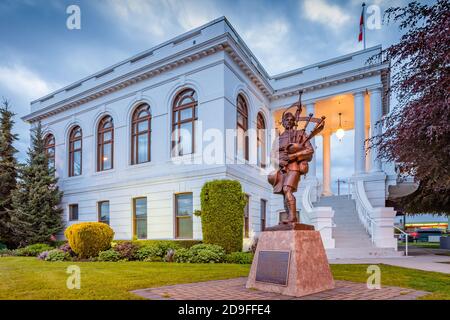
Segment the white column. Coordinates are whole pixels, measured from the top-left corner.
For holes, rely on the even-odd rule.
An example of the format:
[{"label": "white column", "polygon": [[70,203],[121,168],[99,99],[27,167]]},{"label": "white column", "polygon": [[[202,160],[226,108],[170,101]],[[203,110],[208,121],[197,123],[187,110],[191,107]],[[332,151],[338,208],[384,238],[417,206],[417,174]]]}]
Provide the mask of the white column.
[{"label": "white column", "polygon": [[[310,178],[316,179],[316,149],[315,138],[312,138],[310,141],[312,146],[314,150],[315,151],[312,159],[309,163],[309,171],[307,175]],[[315,110],[315,105],[313,101],[312,103],[308,103],[306,107],[307,111],[307,114],[314,114]],[[312,123],[309,127],[310,127],[310,131],[312,129],[313,125]]]},{"label": "white column", "polygon": [[[378,121],[381,120],[382,114],[382,105],[381,92],[381,88],[377,88],[370,91],[370,122],[372,137],[382,134],[380,124],[377,124]],[[382,170],[381,165],[381,161],[377,158],[378,154],[376,148],[371,148],[371,172],[381,172]]]},{"label": "white column", "polygon": [[328,131],[323,131],[323,135],[322,133],[323,139],[323,189],[322,193],[324,196],[328,196],[332,195],[331,186],[330,164],[331,161],[330,156],[330,140],[331,132],[327,130]]},{"label": "white column", "polygon": [[370,128],[369,126],[365,126],[365,137],[366,141],[365,146],[366,153],[365,162],[365,171],[368,172],[370,171],[371,165],[370,151],[369,146],[369,142],[366,140],[370,138]]},{"label": "white column", "polygon": [[365,152],[364,139],[365,135],[364,122],[364,92],[358,92],[354,94],[354,164],[355,166],[354,171],[355,175],[362,174],[365,172]]}]

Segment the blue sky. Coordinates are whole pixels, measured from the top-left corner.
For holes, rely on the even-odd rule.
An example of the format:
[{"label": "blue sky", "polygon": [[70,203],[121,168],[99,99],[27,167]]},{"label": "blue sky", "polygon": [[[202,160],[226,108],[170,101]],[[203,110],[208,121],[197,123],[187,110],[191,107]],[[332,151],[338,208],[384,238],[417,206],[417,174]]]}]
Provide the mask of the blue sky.
[{"label": "blue sky", "polygon": [[[29,141],[28,125],[21,121],[20,117],[28,113],[30,101],[73,82],[220,16],[226,16],[268,72],[272,75],[362,49],[362,44],[357,42],[362,1],[300,0],[269,1],[265,0],[240,0],[234,1],[188,0],[91,0],[87,1],[43,0],[0,0],[0,95],[9,99],[16,114],[16,131],[21,135],[18,145],[20,161],[24,160]],[[341,144],[334,138],[332,142],[332,178],[348,176],[353,167],[351,132]],[[379,44],[386,46],[399,39],[398,27],[382,25],[381,29],[367,30],[367,47]],[[66,8],[73,3],[79,5],[81,10],[81,30],[67,30],[66,25]],[[374,0],[365,2],[369,5],[378,5],[382,11],[393,5],[404,5],[407,1]],[[350,150],[344,156],[341,150]]]}]

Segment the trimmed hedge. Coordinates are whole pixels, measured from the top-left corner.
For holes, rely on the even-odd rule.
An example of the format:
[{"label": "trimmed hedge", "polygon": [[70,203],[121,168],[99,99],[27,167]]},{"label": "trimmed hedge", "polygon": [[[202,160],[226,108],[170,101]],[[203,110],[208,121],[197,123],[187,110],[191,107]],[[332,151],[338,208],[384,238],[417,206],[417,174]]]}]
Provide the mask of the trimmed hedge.
[{"label": "trimmed hedge", "polygon": [[64,234],[68,240],[70,246],[75,253],[81,258],[97,257],[100,252],[109,249],[114,236],[114,232],[107,224],[99,222],[82,222],[70,226],[65,230]]},{"label": "trimmed hedge", "polygon": [[[170,247],[170,248],[175,247],[172,249],[179,248],[189,248],[197,244],[201,244],[203,242],[200,240],[162,240],[153,239],[149,240],[136,240],[130,241],[134,244],[140,247],[150,245],[150,246],[154,245],[158,245]],[[119,244],[125,242],[129,242],[129,240],[117,240],[113,242],[115,242]]]},{"label": "trimmed hedge", "polygon": [[231,252],[242,251],[244,210],[246,204],[246,200],[239,181],[229,180],[215,180],[205,183],[201,192],[201,212],[197,211],[196,214],[201,216],[202,225],[203,241],[206,244],[215,244],[224,248],[227,253]]}]

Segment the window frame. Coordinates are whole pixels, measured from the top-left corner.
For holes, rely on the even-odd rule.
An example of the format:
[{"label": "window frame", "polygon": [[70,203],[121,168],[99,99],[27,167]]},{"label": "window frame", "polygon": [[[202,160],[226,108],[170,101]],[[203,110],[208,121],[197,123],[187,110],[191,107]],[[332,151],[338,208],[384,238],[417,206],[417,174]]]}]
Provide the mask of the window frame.
[{"label": "window frame", "polygon": [[[193,193],[191,192],[183,192],[179,193],[175,193],[174,196],[174,238],[178,240],[190,240],[194,239],[193,226],[194,218],[193,220],[194,215],[193,212],[194,212],[193,207]],[[177,200],[178,196],[187,195],[191,195],[192,210],[192,214],[189,216],[178,216],[178,202]],[[178,219],[186,219],[190,218],[192,222],[192,237],[188,238],[188,237],[179,237]]]},{"label": "window frame", "polygon": [[250,236],[250,195],[248,194],[244,194],[244,195],[246,199],[246,204],[244,208],[244,226],[243,234],[245,239],[248,239]]},{"label": "window frame", "polygon": [[[248,118],[249,120],[249,110],[247,101],[245,97],[241,93],[237,95],[236,104],[236,111],[237,109],[236,118],[236,132],[237,136],[236,147],[236,154],[238,154],[239,148],[239,135],[238,137],[239,132],[239,128],[243,130],[244,134],[243,140],[244,142],[244,159],[249,162],[249,139],[248,135],[249,123]],[[238,120],[239,119],[240,114],[245,122],[241,125]]]},{"label": "window frame", "polygon": [[[267,144],[265,131],[267,128],[265,118],[263,113],[259,112],[257,116],[257,165],[262,168],[266,168],[267,164]],[[259,154],[258,149],[261,144],[261,158],[259,158]]]},{"label": "window frame", "polygon": [[[69,162],[68,175],[69,177],[73,177],[82,175],[82,168],[83,170],[82,163],[82,159],[83,139],[83,135],[81,127],[77,125],[72,128],[69,135]],[[79,174],[75,174],[74,166],[75,162],[75,158],[74,156],[76,152],[80,152],[80,172]],[[80,141],[80,147],[75,149],[74,145],[76,141]],[[75,133],[79,130],[80,136],[78,137],[74,137]]]},{"label": "window frame", "polygon": [[260,215],[261,231],[263,231],[266,229],[267,209],[267,205],[268,201],[265,199],[260,199]]},{"label": "window frame", "polygon": [[[132,116],[131,127],[131,163],[132,165],[144,163],[151,161],[151,123],[152,116],[151,115],[150,105],[146,103],[142,103],[136,107],[134,111]],[[145,134],[147,135],[147,160],[145,161],[139,162],[139,145],[138,140],[140,136]],[[147,129],[143,131],[139,131],[139,124],[147,121]],[[147,111],[147,116],[139,118],[138,116],[143,110]]]},{"label": "window frame", "polygon": [[[69,204],[68,206],[69,210],[68,219],[70,221],[78,221],[79,219],[79,206],[76,202],[76,204]],[[77,208],[76,213],[77,211],[76,218],[75,220],[73,217],[73,208],[75,207]]]},{"label": "window frame", "polygon": [[[184,88],[177,93],[173,102],[172,109],[172,129],[171,133],[172,147],[171,155],[174,157],[187,155],[195,153],[195,123],[198,118],[197,116],[198,110],[198,95],[195,89],[189,88]],[[192,127],[191,146],[191,153],[186,153],[180,154],[179,146],[181,138],[180,130],[182,125],[186,123],[191,123]],[[191,118],[181,120],[181,111],[188,109],[192,109],[192,114]],[[192,101],[184,104],[180,104],[184,99],[188,93],[191,93]],[[174,139],[175,129],[178,129],[178,136]]]},{"label": "window frame", "polygon": [[[110,170],[114,169],[114,123],[113,118],[109,115],[105,115],[100,121],[97,130],[97,172],[101,172]],[[104,156],[104,148],[106,144],[111,144],[111,167],[106,169],[105,170],[104,163],[105,165]],[[111,132],[111,139],[104,142],[104,135],[109,132]],[[111,127],[105,128],[106,123],[111,122]]]},{"label": "window frame", "polygon": [[[143,240],[148,239],[148,198],[145,196],[139,196],[141,197],[136,197],[132,199],[132,211],[133,219],[132,228],[132,232],[133,238],[135,237],[140,240]],[[137,224],[136,205],[136,201],[141,199],[145,199],[146,203],[146,205],[145,210],[146,208],[145,220],[147,228],[146,229],[146,237],[144,238],[139,238],[137,234]]]},{"label": "window frame", "polygon": [[[45,136],[44,141],[44,145],[45,153],[47,157],[48,161],[48,163],[53,163],[52,169],[56,169],[55,155],[56,153],[56,145],[55,140],[56,142],[54,135],[51,133],[49,133]],[[53,149],[53,153],[49,153],[50,148],[51,149]]]},{"label": "window frame", "polygon": [[[108,200],[97,201],[97,206],[98,222],[104,223],[108,225],[110,225],[110,212],[111,214],[110,205],[110,201]],[[108,216],[107,223],[103,220],[101,218],[101,213],[102,204],[104,203],[108,203]]]}]

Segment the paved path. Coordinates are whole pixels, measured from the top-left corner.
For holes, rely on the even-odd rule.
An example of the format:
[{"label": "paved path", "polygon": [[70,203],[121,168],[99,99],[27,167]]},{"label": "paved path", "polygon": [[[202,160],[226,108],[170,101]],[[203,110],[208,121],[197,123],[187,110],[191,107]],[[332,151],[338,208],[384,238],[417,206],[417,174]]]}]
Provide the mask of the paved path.
[{"label": "paved path", "polygon": [[421,270],[428,271],[432,271],[450,274],[450,256],[437,255],[433,253],[439,252],[438,250],[422,249],[414,249],[411,250],[411,256],[406,257],[384,258],[375,258],[353,259],[341,259],[329,260],[329,264],[384,264]]},{"label": "paved path", "polygon": [[131,291],[134,293],[147,299],[166,300],[414,300],[429,293],[405,288],[382,286],[380,290],[375,289],[369,290],[365,283],[357,283],[346,281],[335,281],[335,288],[333,289],[299,298],[273,293],[265,292],[253,289],[246,289],[245,285],[247,277],[240,278],[183,284],[145,289]]}]

